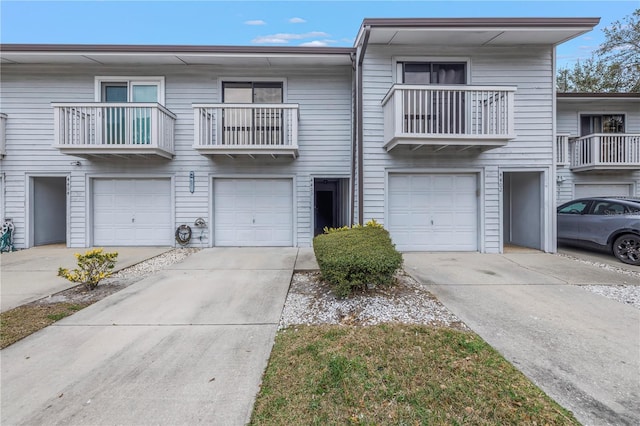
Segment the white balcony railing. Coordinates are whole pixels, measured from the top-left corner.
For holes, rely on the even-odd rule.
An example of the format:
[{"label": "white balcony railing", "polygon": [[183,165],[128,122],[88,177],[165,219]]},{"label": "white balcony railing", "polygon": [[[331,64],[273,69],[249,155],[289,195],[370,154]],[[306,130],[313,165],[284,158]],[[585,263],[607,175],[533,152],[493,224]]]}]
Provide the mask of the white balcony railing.
[{"label": "white balcony railing", "polygon": [[162,105],[155,103],[53,103],[55,126],[55,147],[68,154],[83,156],[100,155],[138,156],[151,155],[172,158],[174,154],[174,128],[176,116]]},{"label": "white balcony railing", "polygon": [[423,145],[442,145],[446,142],[451,145],[471,145],[500,146],[506,144],[509,139],[515,138],[514,121],[514,109],[515,87],[451,85],[394,85],[382,101],[384,116],[384,137],[385,147],[388,151],[400,144]]},{"label": "white balcony railing", "polygon": [[628,169],[635,169],[640,168],[640,134],[592,134],[570,140],[569,145],[571,159],[570,166],[573,171]]},{"label": "white balcony railing", "polygon": [[556,165],[563,166],[569,164],[569,146],[568,144],[570,136],[569,134],[556,134]]},{"label": "white balcony railing", "polygon": [[6,153],[6,129],[7,115],[3,113],[0,113],[0,158],[3,158]]},{"label": "white balcony railing", "polygon": [[212,155],[226,155],[232,157],[236,155],[269,155],[273,157],[280,155],[297,157],[298,149],[298,104],[194,104],[195,142],[194,148],[203,154]]}]

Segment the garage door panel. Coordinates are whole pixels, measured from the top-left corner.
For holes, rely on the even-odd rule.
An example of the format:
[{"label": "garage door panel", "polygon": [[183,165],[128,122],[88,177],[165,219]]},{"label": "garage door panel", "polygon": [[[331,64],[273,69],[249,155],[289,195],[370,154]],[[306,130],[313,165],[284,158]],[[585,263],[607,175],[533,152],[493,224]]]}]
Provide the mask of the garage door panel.
[{"label": "garage door panel", "polygon": [[173,241],[173,231],[171,209],[171,181],[167,179],[93,179],[93,235],[94,245],[112,246],[117,245],[171,245]]},{"label": "garage door panel", "polygon": [[389,176],[389,210],[388,226],[393,240],[399,250],[432,251],[476,251],[478,243],[478,224],[477,179],[475,174],[419,174],[393,175]]},{"label": "garage door panel", "polygon": [[293,246],[293,187],[291,179],[214,179],[214,229],[216,246]]},{"label": "garage door panel", "polygon": [[632,186],[629,184],[601,183],[603,184],[575,184],[574,193],[575,198],[597,197],[610,196],[632,196]]}]

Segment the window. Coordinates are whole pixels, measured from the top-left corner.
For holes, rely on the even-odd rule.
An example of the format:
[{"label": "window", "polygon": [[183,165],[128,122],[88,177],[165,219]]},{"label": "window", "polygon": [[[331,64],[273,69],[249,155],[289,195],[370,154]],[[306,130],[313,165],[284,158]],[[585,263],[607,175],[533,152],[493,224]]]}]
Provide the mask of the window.
[{"label": "window", "polygon": [[223,109],[223,131],[222,138],[223,144],[234,145],[284,145],[284,111],[278,104],[283,104],[283,82],[222,82],[223,103],[232,104],[255,104],[255,106],[231,106]]},{"label": "window", "polygon": [[398,64],[401,69],[402,83],[407,84],[466,84],[466,63],[460,63],[456,62],[452,63],[422,62],[399,62]]},{"label": "window", "polygon": [[[465,133],[466,124],[465,120],[466,112],[465,104],[466,100],[466,91],[460,90],[428,88],[417,87],[416,89],[405,89],[404,102],[404,132],[417,133],[461,134]],[[462,85],[466,83],[466,63],[462,62],[397,62],[398,74],[401,83],[411,85]]]},{"label": "window", "polygon": [[558,213],[565,214],[583,214],[583,212],[585,212],[587,207],[589,203],[589,201],[577,201],[579,202],[572,203],[563,207],[559,209]]},{"label": "window", "polygon": [[598,215],[618,215],[628,213],[631,211],[623,205],[619,203],[602,201],[596,203],[593,209],[593,213],[591,214]]},{"label": "window", "polygon": [[[102,120],[103,137],[107,144],[151,144],[152,115],[153,107],[132,105],[127,107],[119,105],[112,107],[105,107]],[[164,78],[160,77],[96,77],[96,100],[100,102],[121,104],[128,103],[164,103]]]},{"label": "window", "polygon": [[622,114],[600,115],[595,115],[589,114],[589,115],[580,115],[580,126],[581,136],[598,133],[625,133],[625,116]]}]

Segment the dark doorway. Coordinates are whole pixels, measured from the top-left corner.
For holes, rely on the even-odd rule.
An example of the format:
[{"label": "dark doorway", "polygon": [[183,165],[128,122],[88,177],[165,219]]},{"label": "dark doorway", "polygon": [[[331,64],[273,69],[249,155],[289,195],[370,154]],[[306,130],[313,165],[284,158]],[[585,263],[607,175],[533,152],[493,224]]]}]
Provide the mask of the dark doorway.
[{"label": "dark doorway", "polygon": [[348,179],[328,179],[318,178],[314,180],[314,235],[322,234],[325,227],[334,228],[347,225],[348,212],[347,208],[348,204],[348,192]]},{"label": "dark doorway", "polygon": [[32,182],[31,214],[33,246],[50,244],[66,243],[66,207],[67,203],[66,190],[66,177],[33,177]]}]

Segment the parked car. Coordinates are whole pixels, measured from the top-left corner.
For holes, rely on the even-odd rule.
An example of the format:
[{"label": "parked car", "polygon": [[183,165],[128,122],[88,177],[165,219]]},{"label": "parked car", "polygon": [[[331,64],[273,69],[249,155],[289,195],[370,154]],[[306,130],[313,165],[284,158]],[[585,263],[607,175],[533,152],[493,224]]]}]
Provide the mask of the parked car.
[{"label": "parked car", "polygon": [[600,197],[576,199],[559,206],[557,210],[557,227],[558,241],[564,243],[602,249],[612,253],[622,262],[634,265],[640,265],[640,199],[632,198]]}]

